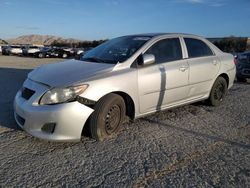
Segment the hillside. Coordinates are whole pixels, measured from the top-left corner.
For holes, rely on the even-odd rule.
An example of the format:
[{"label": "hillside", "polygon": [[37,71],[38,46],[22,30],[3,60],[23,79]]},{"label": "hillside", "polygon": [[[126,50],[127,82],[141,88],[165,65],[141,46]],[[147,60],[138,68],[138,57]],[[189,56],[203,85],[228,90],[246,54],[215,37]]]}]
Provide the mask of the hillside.
[{"label": "hillside", "polygon": [[56,42],[69,43],[67,44],[73,43],[82,42],[81,40],[73,39],[72,38],[64,39],[65,38],[49,35],[24,35],[26,36],[22,36],[12,39],[8,39],[7,42],[11,44],[29,44],[46,45],[51,45],[52,43],[56,41]]},{"label": "hillside", "polygon": [[0,40],[0,45],[4,44],[8,44],[7,43],[5,40],[1,39]]}]

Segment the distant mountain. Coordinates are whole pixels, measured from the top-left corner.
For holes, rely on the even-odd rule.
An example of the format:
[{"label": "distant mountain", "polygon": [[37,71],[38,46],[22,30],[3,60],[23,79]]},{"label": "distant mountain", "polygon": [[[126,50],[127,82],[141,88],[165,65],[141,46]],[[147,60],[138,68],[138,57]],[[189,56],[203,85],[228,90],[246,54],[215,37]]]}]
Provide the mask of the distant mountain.
[{"label": "distant mountain", "polygon": [[7,43],[5,40],[1,39],[0,40],[0,45],[4,44],[8,44]]},{"label": "distant mountain", "polygon": [[73,43],[82,42],[81,40],[73,39],[72,38],[64,39],[65,38],[49,35],[24,35],[26,36],[22,36],[12,39],[5,40],[9,43],[12,44],[28,44],[45,45],[50,45],[55,42],[70,44]]}]

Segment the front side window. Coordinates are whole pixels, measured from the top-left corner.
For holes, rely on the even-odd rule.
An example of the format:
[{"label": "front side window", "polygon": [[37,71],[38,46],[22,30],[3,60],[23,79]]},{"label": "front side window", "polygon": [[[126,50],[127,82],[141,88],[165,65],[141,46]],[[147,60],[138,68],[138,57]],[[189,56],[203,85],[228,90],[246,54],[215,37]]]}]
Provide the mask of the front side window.
[{"label": "front side window", "polygon": [[186,45],[188,53],[189,58],[201,57],[208,56],[212,56],[213,54],[212,50],[209,48],[207,44],[200,40],[191,38],[184,38]]},{"label": "front side window", "polygon": [[181,45],[179,39],[180,38],[172,38],[170,39],[164,39],[160,41],[157,42],[148,49],[145,54],[152,54],[155,56],[155,60],[157,64],[172,61],[178,60],[182,59],[182,52]]}]

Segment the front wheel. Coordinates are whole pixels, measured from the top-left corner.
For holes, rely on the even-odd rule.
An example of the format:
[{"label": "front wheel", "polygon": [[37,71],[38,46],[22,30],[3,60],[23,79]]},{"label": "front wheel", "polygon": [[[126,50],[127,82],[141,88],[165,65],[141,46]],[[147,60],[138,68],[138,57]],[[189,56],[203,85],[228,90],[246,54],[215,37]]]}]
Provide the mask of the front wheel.
[{"label": "front wheel", "polygon": [[210,105],[215,106],[219,106],[222,102],[227,92],[228,88],[227,89],[227,84],[226,80],[222,77],[218,77],[214,83],[213,87],[212,87],[208,101]]},{"label": "front wheel", "polygon": [[116,94],[109,94],[103,98],[99,101],[97,103],[95,106],[95,110],[91,116],[90,119],[89,124],[90,136],[95,139],[97,140],[101,140],[101,141],[112,136],[113,135],[118,132],[120,125],[123,123],[125,115],[125,109],[126,109],[124,101],[122,97]]}]

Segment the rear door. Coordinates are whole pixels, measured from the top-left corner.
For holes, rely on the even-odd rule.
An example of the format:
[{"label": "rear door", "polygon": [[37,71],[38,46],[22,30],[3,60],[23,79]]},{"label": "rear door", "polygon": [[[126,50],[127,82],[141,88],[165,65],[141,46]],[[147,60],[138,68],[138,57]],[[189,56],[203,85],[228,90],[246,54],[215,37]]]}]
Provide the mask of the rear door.
[{"label": "rear door", "polygon": [[209,46],[203,41],[199,39],[193,38],[184,37],[184,39],[186,46],[188,54],[188,62],[190,71],[189,80],[189,86],[190,84],[189,93],[189,98],[196,97],[201,97],[209,92],[210,88],[210,87],[216,76],[219,70],[220,66],[220,62],[219,60]]}]

